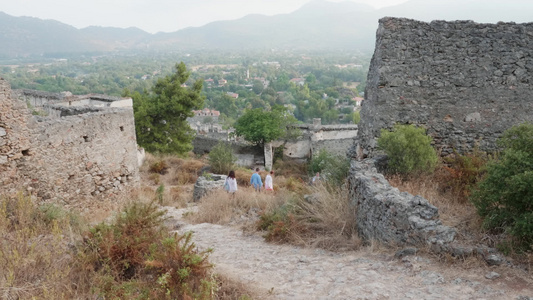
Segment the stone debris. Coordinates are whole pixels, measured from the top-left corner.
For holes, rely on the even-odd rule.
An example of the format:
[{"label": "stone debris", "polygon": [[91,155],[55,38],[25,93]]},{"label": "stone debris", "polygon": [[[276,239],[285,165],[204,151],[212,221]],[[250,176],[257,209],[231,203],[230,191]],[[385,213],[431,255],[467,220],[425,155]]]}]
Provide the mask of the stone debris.
[{"label": "stone debris", "polygon": [[199,176],[194,186],[193,195],[193,201],[198,201],[210,192],[214,190],[218,189],[223,193],[223,188],[225,181],[227,177],[226,175],[210,174],[207,176]]}]

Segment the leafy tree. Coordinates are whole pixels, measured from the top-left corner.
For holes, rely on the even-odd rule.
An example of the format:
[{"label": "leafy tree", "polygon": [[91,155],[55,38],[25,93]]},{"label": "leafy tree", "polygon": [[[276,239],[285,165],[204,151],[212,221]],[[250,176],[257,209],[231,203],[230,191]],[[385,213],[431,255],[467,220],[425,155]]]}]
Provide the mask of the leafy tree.
[{"label": "leafy tree", "polygon": [[216,146],[212,148],[209,154],[208,160],[213,172],[219,174],[227,174],[233,168],[235,163],[237,160],[236,156],[234,155],[232,147],[228,144],[223,142],[219,142]]},{"label": "leafy tree", "polygon": [[214,108],[227,116],[232,118],[236,118],[238,114],[239,111],[237,106],[236,105],[236,100],[225,93],[221,98],[216,99],[214,104]]},{"label": "leafy tree", "polygon": [[499,160],[489,163],[487,167],[487,175],[478,185],[472,194],[471,199],[483,221],[485,226],[491,229],[508,229],[512,235],[516,237],[521,247],[528,249],[533,248],[533,124],[525,124],[513,127],[505,132],[498,142],[504,149]]},{"label": "leafy tree", "polygon": [[236,136],[243,136],[245,140],[257,145],[263,145],[271,141],[291,134],[291,130],[287,128],[288,125],[297,123],[297,121],[284,106],[274,106],[271,111],[266,111],[262,109],[256,109],[246,110],[244,114],[234,124]]},{"label": "leafy tree", "polygon": [[203,107],[204,99],[200,94],[202,89],[202,80],[197,80],[194,84],[191,89],[182,86],[188,79],[190,74],[187,70],[185,64],[182,62],[175,66],[176,72],[158,80],[150,94],[146,91],[141,94],[137,92],[133,94],[133,104],[136,126],[137,142],[149,152],[176,153],[182,154],[192,149],[191,143],[194,133],[186,121],[187,118],[193,116],[192,109],[200,109]]},{"label": "leafy tree", "polygon": [[425,134],[425,128],[417,127],[413,125],[396,125],[392,132],[382,129],[381,134],[378,140],[378,146],[384,150],[388,157],[388,164],[389,170],[395,173],[408,174],[416,172],[432,172],[436,166],[437,160],[437,156],[435,151],[431,145],[431,138]]}]

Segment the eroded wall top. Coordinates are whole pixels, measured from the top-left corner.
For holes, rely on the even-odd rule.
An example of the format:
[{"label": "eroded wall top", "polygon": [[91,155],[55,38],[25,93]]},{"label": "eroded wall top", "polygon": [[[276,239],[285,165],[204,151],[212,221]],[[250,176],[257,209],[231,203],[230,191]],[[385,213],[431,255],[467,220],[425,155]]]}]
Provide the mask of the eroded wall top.
[{"label": "eroded wall top", "polygon": [[510,23],[480,24],[469,21],[434,21],[430,23],[400,18],[384,18],[379,21],[375,52],[370,65],[358,134],[358,156],[372,156],[381,128],[392,128],[395,123],[423,125],[434,139],[436,146],[444,156],[455,149],[461,152],[467,151],[477,144],[484,150],[495,150],[495,142],[502,132],[514,125],[526,121],[533,123],[533,23],[521,24]]}]

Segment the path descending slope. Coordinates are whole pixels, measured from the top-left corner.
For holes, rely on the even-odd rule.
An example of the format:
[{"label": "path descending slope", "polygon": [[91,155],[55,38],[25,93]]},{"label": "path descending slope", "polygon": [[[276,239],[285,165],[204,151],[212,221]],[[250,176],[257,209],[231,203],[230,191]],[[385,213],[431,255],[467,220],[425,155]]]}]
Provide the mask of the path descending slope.
[{"label": "path descending slope", "polygon": [[[390,254],[371,253],[365,250],[351,252],[337,253],[316,249],[306,249],[284,245],[266,244],[260,236],[243,234],[241,230],[230,227],[204,223],[195,225],[188,224],[180,218],[184,211],[165,206],[181,234],[192,230],[194,243],[203,250],[208,247],[215,248],[210,260],[216,264],[216,271],[238,280],[260,291],[262,299],[522,299],[533,299],[533,282],[530,275],[507,267],[491,268],[482,268],[478,267],[467,270],[444,266],[430,258],[418,256],[409,256],[399,259]],[[493,279],[486,279],[494,271],[501,276]]]}]

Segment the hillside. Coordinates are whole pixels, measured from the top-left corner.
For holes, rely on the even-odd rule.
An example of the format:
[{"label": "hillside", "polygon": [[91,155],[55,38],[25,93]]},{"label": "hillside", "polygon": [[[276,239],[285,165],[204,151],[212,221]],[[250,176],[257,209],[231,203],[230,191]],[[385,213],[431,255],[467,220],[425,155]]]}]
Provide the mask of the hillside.
[{"label": "hillside", "polygon": [[511,0],[505,6],[479,0],[459,1],[412,0],[399,5],[376,10],[369,6],[348,1],[336,3],[319,0],[314,0],[292,13],[272,16],[256,15],[249,15],[237,20],[213,22],[201,27],[190,27],[175,32],[151,34],[136,28],[125,29],[93,26],[80,29],[52,20],[44,20],[28,17],[14,17],[0,12],[0,43],[4,46],[0,50],[0,58],[35,56],[55,56],[68,53],[75,53],[146,50],[161,51],[205,49],[234,50],[294,49],[303,50],[372,50],[374,46],[375,34],[378,19],[387,16],[405,17],[426,21],[438,19],[454,20],[459,19],[469,19],[478,22],[493,22],[503,21],[526,22],[533,21],[529,13],[533,8],[533,3]]}]

